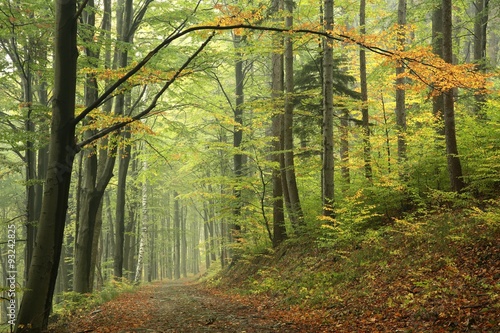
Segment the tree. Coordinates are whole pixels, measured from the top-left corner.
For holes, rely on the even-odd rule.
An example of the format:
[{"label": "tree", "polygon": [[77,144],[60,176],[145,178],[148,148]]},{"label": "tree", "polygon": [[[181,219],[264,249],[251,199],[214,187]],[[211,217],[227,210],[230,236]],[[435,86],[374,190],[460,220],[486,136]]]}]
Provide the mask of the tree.
[{"label": "tree", "polygon": [[[137,263],[135,273],[134,283],[139,284],[141,280],[144,262],[145,248],[147,243],[148,227],[149,219],[148,196],[148,184],[145,176],[142,185],[142,200],[141,204],[142,208],[141,224],[139,236],[139,245],[137,259]],[[143,162],[143,172],[147,172],[148,165],[146,159]]]},{"label": "tree", "polygon": [[37,239],[28,275],[27,288],[23,296],[19,311],[16,332],[40,332],[47,327],[61,252],[73,161],[77,150],[74,139],[75,129],[74,113],[75,108],[77,50],[76,36],[77,30],[77,13],[75,0],[56,2],[56,30],[54,56],[54,83],[51,132],[49,147],[48,166],[45,190],[37,235]]},{"label": "tree", "polygon": [[233,110],[235,124],[233,132],[233,146],[235,150],[233,157],[233,162],[235,181],[236,184],[233,190],[236,200],[233,212],[233,216],[236,221],[232,224],[233,236],[237,242],[240,238],[241,226],[238,220],[241,216],[242,202],[241,179],[243,175],[244,160],[241,146],[243,138],[243,119],[244,97],[244,81],[245,79],[243,54],[240,49],[243,42],[244,38],[235,32],[233,35],[233,43],[236,55],[235,68],[235,104]]},{"label": "tree", "polygon": [[[477,64],[479,70],[484,71],[486,67],[487,35],[487,27],[489,12],[489,0],[476,0],[474,3],[475,10],[474,31],[474,60]],[[481,116],[481,109],[487,97],[483,94],[476,94],[475,97],[477,103],[475,107],[475,112]]]},{"label": "tree", "polygon": [[[361,114],[362,112],[363,141],[363,153],[365,176],[367,179],[372,180],[373,172],[371,162],[371,150],[370,133],[369,120],[368,97],[367,79],[366,58],[366,50],[362,46],[359,51],[360,83],[360,89],[362,105]],[[360,32],[362,35],[366,34],[366,0],[360,0],[360,10],[359,14]]]},{"label": "tree", "polygon": [[[115,162],[116,148],[112,147],[107,151],[101,148],[98,162],[96,143],[84,149],[85,170],[82,194],[79,215],[80,219],[78,224],[75,251],[73,290],[82,293],[92,292],[97,243],[98,237],[100,233],[102,220],[99,215],[105,189],[112,177]],[[82,11],[82,19],[90,30],[86,32],[86,55],[91,65],[99,60],[100,50],[95,48],[92,42],[95,37],[94,31],[95,27],[95,15],[94,0],[89,0],[88,6],[90,11]],[[85,102],[87,107],[98,98],[98,86],[96,76],[91,73],[87,75],[85,86]],[[104,15],[103,27],[108,26],[109,15]],[[95,130],[87,130],[85,134],[88,138],[95,134]]]},{"label": "tree", "polygon": [[[403,76],[405,72],[405,69],[402,64],[396,68],[396,119],[397,131],[398,153],[398,162],[401,164],[406,160],[407,156],[406,137],[405,139],[406,131],[406,109],[405,86],[406,80]],[[406,27],[406,0],[399,0],[398,5],[398,47],[402,52],[405,47],[405,43],[406,35],[405,31]],[[403,175],[403,172],[400,168],[400,175]]]},{"label": "tree", "polygon": [[[460,192],[464,188],[465,184],[463,178],[461,163],[458,153],[455,124],[454,97],[454,89],[449,89],[443,92],[444,101],[443,106],[444,122],[446,145],[447,160],[451,189],[456,192]],[[453,60],[452,31],[452,0],[442,0],[443,24],[443,58],[446,62],[451,64]]]},{"label": "tree", "polygon": [[[285,99],[283,123],[283,139],[284,161],[284,172],[282,175],[282,180],[285,184],[283,189],[287,191],[290,207],[289,208],[290,217],[295,227],[299,226],[303,224],[303,214],[297,184],[295,171],[293,143],[293,117],[294,105],[293,101],[294,83],[294,75],[293,71],[294,67],[293,56],[293,39],[291,35],[285,37],[284,65]],[[293,14],[294,0],[285,0],[285,9],[287,13],[285,20],[285,27],[289,29],[293,28]]]},{"label": "tree", "polygon": [[[323,132],[323,160],[322,175],[323,183],[322,187],[323,191],[323,216],[332,218],[335,216],[334,211],[334,152],[333,123],[334,106],[333,103],[333,47],[329,38],[323,38],[323,86],[323,124],[322,128]],[[325,31],[331,31],[333,28],[333,0],[324,0],[324,27]]]},{"label": "tree", "polygon": [[[439,3],[434,9],[432,13],[432,48],[434,53],[439,56],[443,58],[443,16],[442,7]],[[444,100],[444,97],[442,93],[433,95],[433,112],[434,116],[443,119],[443,112],[444,108],[443,104]],[[440,134],[444,135],[444,131],[440,130],[439,131]]]},{"label": "tree", "polygon": [[[272,146],[271,159],[275,164],[272,173],[272,193],[273,215],[273,236],[272,238],[273,246],[276,247],[284,241],[287,237],[285,224],[284,205],[282,179],[282,174],[280,169],[282,164],[283,156],[280,142],[282,141],[281,134],[282,133],[283,119],[281,112],[275,112],[272,117],[271,123]],[[271,80],[271,98],[273,101],[273,105],[281,105],[280,101],[283,97],[284,82],[283,73],[283,56],[281,52],[283,48],[283,38],[279,35],[273,35],[273,52],[271,56],[272,67]],[[274,13],[278,13],[283,7],[283,1],[279,0],[274,0],[272,9]]]}]

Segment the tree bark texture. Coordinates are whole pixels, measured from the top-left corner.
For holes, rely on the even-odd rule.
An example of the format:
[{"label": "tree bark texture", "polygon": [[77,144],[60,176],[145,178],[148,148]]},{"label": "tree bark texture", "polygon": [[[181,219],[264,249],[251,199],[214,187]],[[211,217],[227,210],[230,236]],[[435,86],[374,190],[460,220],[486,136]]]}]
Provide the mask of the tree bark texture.
[{"label": "tree bark texture", "polygon": [[26,290],[21,301],[16,328],[16,333],[24,332],[39,333],[47,327],[61,254],[71,178],[71,172],[76,151],[75,144],[75,124],[74,120],[75,104],[77,56],[78,57],[76,38],[77,34],[76,7],[76,0],[56,1],[56,28],[54,56],[54,82],[51,131],[49,147],[48,166],[47,175],[35,247],[30,267]]},{"label": "tree bark texture", "polygon": [[[272,239],[273,247],[276,247],[288,238],[285,225],[284,204],[281,167],[281,161],[283,158],[283,154],[280,143],[281,131],[283,124],[283,116],[282,112],[276,112],[272,117],[271,132],[272,140],[272,150],[271,159],[276,165],[272,172],[272,194],[273,216],[273,234]],[[278,102],[283,98],[284,82],[283,55],[280,53],[283,48],[283,38],[280,34],[273,37],[273,47],[277,50],[271,54],[272,65],[271,82],[271,97],[275,102],[273,104],[279,107],[282,103]],[[276,13],[283,9],[283,1],[279,0],[274,0],[272,10]]]},{"label": "tree bark texture", "polygon": [[[333,94],[333,46],[327,38],[323,38],[323,82],[324,86],[323,91],[323,122],[322,126],[323,146],[322,172],[323,186],[322,185],[323,193],[322,197],[323,201],[323,216],[334,218],[334,192],[335,188],[334,177],[334,144],[333,129],[334,125],[333,120],[334,115]],[[324,0],[324,30],[329,31],[333,29],[333,0]]]},{"label": "tree bark texture", "polygon": [[[363,139],[363,153],[365,174],[365,178],[371,180],[373,176],[371,157],[371,146],[369,122],[368,94],[366,60],[366,52],[364,48],[360,48],[359,52],[360,70],[360,89],[362,105],[361,113],[362,115]],[[366,32],[366,0],[360,0],[360,32],[363,36]]]},{"label": "tree bark texture", "polygon": [[[293,101],[294,85],[294,77],[293,70],[294,66],[293,51],[293,41],[291,35],[285,37],[284,65],[285,75],[285,99],[283,127],[284,133],[284,154],[285,176],[286,187],[288,191],[288,195],[290,202],[290,217],[294,226],[299,226],[303,224],[303,214],[300,201],[296,177],[294,161],[293,138],[293,121],[294,105]],[[287,13],[285,20],[285,25],[288,29],[293,27],[293,14],[294,0],[285,0],[285,9]]]},{"label": "tree bark texture", "polygon": [[[400,165],[400,175],[404,174],[404,170],[401,170],[401,165],[406,159],[406,118],[406,108],[405,87],[406,79],[400,76],[406,71],[402,65],[396,68],[396,114],[397,136],[398,157],[398,161]],[[406,0],[399,0],[398,5],[398,27],[400,30],[398,33],[398,46],[400,50],[404,50],[405,46],[406,34],[404,30],[406,27]]]},{"label": "tree bark texture", "polygon": [[[444,92],[444,118],[446,146],[447,160],[451,189],[457,192],[461,191],[465,185],[463,179],[462,169],[457,146],[455,122],[454,101],[453,89]],[[443,19],[443,58],[446,62],[451,63],[453,62],[452,34],[452,0],[442,0]]]}]

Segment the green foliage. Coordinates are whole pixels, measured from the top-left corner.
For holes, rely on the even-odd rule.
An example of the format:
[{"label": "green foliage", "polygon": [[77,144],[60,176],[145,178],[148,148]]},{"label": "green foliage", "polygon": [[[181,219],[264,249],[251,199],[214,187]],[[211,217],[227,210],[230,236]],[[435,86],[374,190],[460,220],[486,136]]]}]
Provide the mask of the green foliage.
[{"label": "green foliage", "polygon": [[92,310],[96,307],[115,298],[122,293],[126,292],[130,292],[134,290],[134,286],[125,279],[121,281],[116,281],[112,280],[105,285],[102,290],[100,290],[91,294],[83,294],[75,292],[63,292],[60,296],[60,301],[55,304],[53,312],[58,318],[68,318],[73,315],[86,311]]},{"label": "green foliage", "polygon": [[459,141],[463,143],[461,152],[464,170],[465,180],[469,186],[469,190],[481,195],[491,196],[498,193],[500,182],[500,144],[498,139],[500,136],[500,117],[498,110],[500,106],[500,102],[495,99],[490,99],[483,109],[485,113],[485,119],[479,119],[474,115],[463,115],[460,119]]}]

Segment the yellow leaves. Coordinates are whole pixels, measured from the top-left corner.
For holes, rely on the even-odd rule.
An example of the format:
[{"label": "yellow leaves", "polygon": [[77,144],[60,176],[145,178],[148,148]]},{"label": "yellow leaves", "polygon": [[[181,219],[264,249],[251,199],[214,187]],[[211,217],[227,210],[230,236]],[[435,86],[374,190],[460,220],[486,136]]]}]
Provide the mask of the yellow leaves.
[{"label": "yellow leaves", "polygon": [[[86,124],[81,127],[78,131],[80,135],[87,131],[92,131],[96,132],[103,129],[111,127],[117,124],[124,123],[128,123],[127,130],[131,132],[132,135],[137,134],[146,134],[153,135],[155,134],[150,127],[146,124],[140,121],[133,121],[132,117],[126,116],[119,116],[102,112],[101,110],[95,110],[86,118],[89,119]],[[128,142],[118,142],[118,145],[128,144]]]},{"label": "yellow leaves", "polygon": [[[249,24],[257,22],[263,20],[264,18],[263,12],[265,11],[267,7],[263,5],[259,7],[245,10],[237,6],[231,5],[217,4],[213,7],[223,15],[218,17],[215,20],[215,25],[220,26],[226,26],[242,24]],[[240,28],[235,31],[236,34],[242,34],[243,31]]]},{"label": "yellow leaves", "polygon": [[434,88],[430,96],[438,95],[451,89],[456,88],[472,89],[481,93],[490,88],[492,84],[489,79],[492,75],[478,72],[474,64],[464,64],[456,65],[447,63],[441,58],[433,53],[429,47],[420,47],[405,51],[396,50],[388,60],[400,67],[401,63],[405,67],[406,71],[399,76],[412,79],[414,87],[418,89],[427,89],[430,87]]}]

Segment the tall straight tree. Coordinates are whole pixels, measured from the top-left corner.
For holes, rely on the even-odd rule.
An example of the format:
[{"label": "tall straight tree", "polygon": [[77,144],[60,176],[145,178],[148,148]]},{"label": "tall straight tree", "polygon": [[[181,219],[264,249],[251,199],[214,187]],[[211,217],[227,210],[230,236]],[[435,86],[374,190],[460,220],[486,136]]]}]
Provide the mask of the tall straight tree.
[{"label": "tall straight tree", "polygon": [[[276,165],[272,172],[273,226],[273,246],[276,247],[284,241],[287,237],[285,224],[283,191],[281,170],[280,170],[283,158],[281,146],[281,134],[283,115],[279,112],[272,115],[271,134],[273,138],[272,149],[272,160]],[[281,51],[283,48],[283,37],[279,34],[273,35],[273,52],[271,56],[272,65],[271,92],[271,97],[274,101],[273,105],[281,105],[280,101],[283,96],[284,83],[283,62],[283,56]],[[278,14],[283,8],[283,0],[273,0],[272,5],[272,12]],[[277,21],[282,21],[282,19],[277,19]]]},{"label": "tall straight tree", "polygon": [[[406,105],[405,89],[404,85],[406,80],[402,76],[405,70],[402,64],[396,68],[396,114],[397,136],[398,156],[398,160],[400,164],[406,160],[406,129]],[[398,47],[402,52],[405,48],[406,32],[405,34],[406,24],[406,10],[407,4],[406,0],[398,0]],[[399,174],[403,175],[402,169]]]},{"label": "tall straight tree", "polygon": [[15,332],[22,332],[39,333],[47,327],[48,321],[61,253],[73,162],[76,149],[74,137],[75,131],[74,115],[75,111],[76,73],[78,52],[76,39],[77,33],[77,23],[76,0],[56,1],[56,35],[54,41],[54,82],[51,131],[49,146],[48,168],[36,243],[29,272],[27,284],[19,310]]},{"label": "tall straight tree", "polygon": [[[283,123],[283,139],[285,176],[282,180],[287,184],[283,187],[287,189],[290,202],[290,215],[292,223],[296,226],[303,224],[303,215],[296,178],[294,158],[293,131],[293,123],[294,103],[293,99],[294,87],[294,72],[293,74],[294,64],[293,40],[290,34],[285,37],[284,65],[285,77],[284,76],[285,94],[285,101]],[[285,23],[285,28],[293,29],[293,18],[294,0],[284,0],[286,14]]]},{"label": "tall straight tree", "polygon": [[[118,40],[115,51],[114,68],[124,68],[128,65],[129,55],[127,45],[133,42],[134,35],[140,24],[152,0],[148,0],[142,3],[134,17],[133,0],[120,0],[117,9],[117,29]],[[132,146],[128,144],[120,150],[120,158],[118,174],[117,200],[115,221],[116,225],[114,263],[114,276],[119,278],[123,277],[124,257],[125,229],[125,205],[126,181],[132,153]],[[125,94],[122,93],[115,97],[114,106],[114,113],[119,116],[124,114],[126,106]],[[121,132],[122,137],[125,142],[130,139],[130,132],[128,128]]]},{"label": "tall straight tree", "polygon": [[[137,257],[137,263],[135,272],[134,283],[139,284],[141,280],[143,270],[144,262],[145,248],[147,243],[148,227],[149,220],[148,197],[148,184],[145,176],[142,185],[142,198],[141,205],[142,207],[141,224],[139,235],[139,245]],[[147,173],[148,164],[145,159],[143,162],[143,171]]]},{"label": "tall straight tree", "polygon": [[[360,48],[359,53],[360,79],[360,89],[362,105],[361,111],[362,115],[363,141],[363,152],[365,175],[367,179],[371,180],[373,175],[371,159],[371,145],[370,136],[369,119],[368,96],[367,80],[366,57],[366,51],[364,48]],[[366,34],[366,0],[360,0],[360,10],[359,14],[360,30],[361,35]]]},{"label": "tall straight tree", "polygon": [[[334,113],[333,96],[333,47],[330,41],[324,37],[323,42],[323,96],[323,164],[322,170],[323,188],[323,215],[329,217],[334,218],[334,158],[333,117]],[[324,30],[327,32],[333,30],[333,0],[324,0]]]},{"label": "tall straight tree", "polygon": [[[474,60],[477,64],[479,70],[484,71],[486,67],[487,26],[489,13],[489,0],[476,0],[474,3],[475,10],[474,33]],[[475,94],[476,103],[475,110],[478,115],[481,116],[481,109],[487,97],[483,94]]]},{"label": "tall straight tree", "polygon": [[[443,58],[443,19],[442,4],[438,3],[434,9],[432,15],[432,45],[433,53]],[[444,101],[444,97],[442,93],[433,95],[433,113],[434,117],[443,120]],[[439,134],[444,135],[444,128],[440,127],[438,131]]]},{"label": "tall straight tree", "polygon": [[[443,92],[444,102],[443,109],[446,146],[447,160],[451,189],[457,192],[461,191],[465,185],[463,178],[461,163],[458,152],[455,123],[454,98],[453,89],[449,89]],[[443,23],[443,58],[446,62],[451,63],[453,62],[452,29],[452,0],[442,0],[442,9],[443,15],[442,19]]]},{"label": "tall straight tree", "polygon": [[243,123],[244,85],[245,75],[243,65],[244,65],[243,54],[241,49],[244,38],[235,32],[233,34],[233,43],[235,50],[236,61],[235,62],[235,104],[233,111],[235,124],[233,132],[233,147],[235,148],[235,152],[233,156],[233,161],[234,175],[236,179],[236,185],[233,190],[236,201],[233,211],[234,217],[236,221],[232,224],[233,234],[237,242],[240,237],[241,228],[239,219],[241,215],[242,204],[241,191],[241,181],[243,174],[243,165],[244,161],[242,152],[240,151],[243,137]]},{"label": "tall straight tree", "polygon": [[[82,293],[92,292],[93,286],[93,271],[92,258],[95,258],[97,248],[96,243],[101,227],[102,220],[100,216],[102,199],[106,188],[113,175],[113,170],[115,162],[115,148],[111,148],[109,152],[103,149],[99,155],[99,162],[97,155],[97,145],[93,144],[88,148],[84,150],[85,170],[81,201],[80,221],[78,225],[75,252],[73,290]],[[92,42],[95,36],[95,15],[94,0],[89,0],[87,5],[91,10],[82,12],[82,18],[88,29],[86,33],[86,46],[85,51],[91,66],[98,62],[100,52]],[[97,80],[94,74],[87,74],[85,85],[85,101],[87,107],[98,98],[98,91]],[[110,16],[104,15],[103,26],[107,26]],[[90,130],[86,132],[86,137],[94,135],[95,131]]]}]

